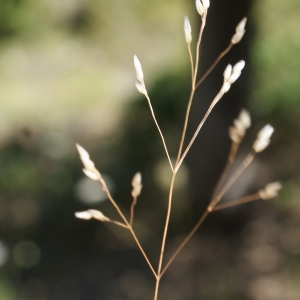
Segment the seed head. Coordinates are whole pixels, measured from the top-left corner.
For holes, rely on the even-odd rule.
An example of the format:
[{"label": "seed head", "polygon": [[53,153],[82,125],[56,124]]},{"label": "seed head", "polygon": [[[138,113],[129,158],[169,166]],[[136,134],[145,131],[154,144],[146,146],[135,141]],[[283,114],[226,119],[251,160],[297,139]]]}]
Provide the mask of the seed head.
[{"label": "seed head", "polygon": [[263,189],[259,191],[259,195],[262,200],[268,200],[273,198],[277,196],[279,191],[282,187],[281,183],[279,182],[272,182],[274,183],[270,183],[265,186],[264,189]]},{"label": "seed head", "polygon": [[224,93],[228,92],[231,86],[229,82],[226,81],[225,80],[221,89],[221,92]]},{"label": "seed head", "polygon": [[236,32],[245,32],[245,27],[247,20],[247,19],[245,16],[239,23],[236,28]]},{"label": "seed head", "polygon": [[192,40],[191,30],[191,26],[187,16],[185,16],[184,19],[184,27],[185,39],[188,44],[190,44]]},{"label": "seed head", "polygon": [[251,125],[251,119],[250,115],[248,111],[244,109],[242,109],[237,119],[234,120],[234,125],[229,128],[229,134],[230,138],[234,143],[238,144],[241,142],[245,135],[246,131]]},{"label": "seed head", "polygon": [[146,95],[146,91],[145,86],[141,84],[136,82],[136,84],[135,84],[138,91],[142,94]]},{"label": "seed head", "polygon": [[82,169],[83,173],[89,178],[93,180],[99,180],[99,174],[95,173],[97,172],[90,171],[86,169]]},{"label": "seed head", "polygon": [[88,153],[83,147],[78,144],[76,144],[76,147],[78,151],[80,158],[84,166],[87,171],[95,172],[96,170],[95,166]]},{"label": "seed head", "polygon": [[140,61],[139,60],[135,54],[134,56],[134,64],[136,72],[137,79],[141,82],[143,82],[144,77]]},{"label": "seed head", "polygon": [[232,73],[232,65],[230,64],[229,63],[225,69],[224,74],[223,72],[224,80],[228,81]]},{"label": "seed head", "polygon": [[92,218],[96,219],[100,221],[105,222],[109,221],[110,219],[108,218],[100,211],[92,209],[90,209],[87,211],[91,214]]},{"label": "seed head", "polygon": [[200,16],[203,17],[204,13],[204,8],[201,1],[200,0],[196,0],[195,2],[196,6],[196,8]]},{"label": "seed head", "polygon": [[132,180],[132,184],[133,188],[131,193],[134,198],[138,197],[140,195],[142,188],[142,177],[140,172],[139,172],[135,174]]},{"label": "seed head", "polygon": [[81,219],[86,220],[90,220],[92,218],[92,214],[91,216],[90,212],[86,211],[81,211],[83,212],[75,212],[75,217]]},{"label": "seed head", "polygon": [[245,129],[246,129],[250,128],[251,124],[251,118],[250,114],[246,109],[242,109],[240,113],[238,118],[243,125]]},{"label": "seed head", "polygon": [[209,7],[210,5],[210,0],[202,0],[203,6],[206,11]]},{"label": "seed head", "polygon": [[258,153],[259,152],[263,151],[269,144],[270,143],[270,139],[274,131],[274,128],[270,125],[269,124],[265,126],[258,132],[257,137],[253,145],[253,150]]},{"label": "seed head", "polygon": [[245,33],[245,27],[247,19],[248,18],[243,18],[238,25],[237,25],[235,34],[233,35],[231,40],[232,44],[237,44],[241,40]]}]

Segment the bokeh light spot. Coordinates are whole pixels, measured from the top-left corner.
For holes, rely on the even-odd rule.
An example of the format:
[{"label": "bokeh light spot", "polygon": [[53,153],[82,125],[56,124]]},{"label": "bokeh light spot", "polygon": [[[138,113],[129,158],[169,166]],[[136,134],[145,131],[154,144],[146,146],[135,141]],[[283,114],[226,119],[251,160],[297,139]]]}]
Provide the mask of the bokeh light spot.
[{"label": "bokeh light spot", "polygon": [[22,268],[30,268],[36,266],[39,262],[41,256],[41,252],[37,244],[31,241],[27,241],[26,240],[19,242],[13,249],[13,260],[17,266],[18,266]]}]

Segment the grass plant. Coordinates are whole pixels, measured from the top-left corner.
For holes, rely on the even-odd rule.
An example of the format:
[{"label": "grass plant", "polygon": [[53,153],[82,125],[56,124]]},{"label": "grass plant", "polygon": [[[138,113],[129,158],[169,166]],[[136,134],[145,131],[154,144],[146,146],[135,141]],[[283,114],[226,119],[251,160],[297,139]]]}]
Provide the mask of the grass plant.
[{"label": "grass plant", "polygon": [[245,64],[244,60],[237,62],[234,66],[228,65],[223,74],[223,83],[191,138],[185,147],[187,129],[189,121],[190,112],[195,92],[198,87],[210,73],[218,63],[230,50],[236,44],[240,42],[245,32],[246,18],[242,19],[225,50],[219,55],[211,66],[202,76],[198,77],[198,71],[200,51],[200,45],[207,18],[210,0],[195,0],[197,11],[201,19],[201,24],[197,40],[196,47],[193,52],[191,48],[192,34],[191,26],[187,17],[184,18],[184,31],[191,67],[191,89],[186,110],[181,137],[175,162],[172,162],[164,137],[157,120],[147,90],[141,64],[138,58],[134,55],[134,63],[137,79],[136,87],[139,92],[144,95],[148,103],[152,117],[161,139],[172,173],[170,184],[167,209],[158,262],[156,267],[152,264],[138,238],[133,227],[135,206],[142,189],[142,176],[139,172],[134,175],[132,181],[132,202],[129,212],[130,217],[127,219],[112,196],[101,174],[96,168],[87,151],[78,144],[76,146],[84,167],[83,171],[87,177],[100,183],[109,200],[120,216],[120,221],[112,220],[99,211],[92,209],[74,213],[77,218],[88,220],[93,218],[103,222],[109,222],[122,227],[130,232],[150,269],[153,274],[155,281],[153,300],[158,300],[160,282],[163,276],[182,249],[190,240],[210,213],[233,206],[261,199],[266,200],[276,197],[282,185],[278,182],[270,183],[256,193],[221,203],[223,197],[254,159],[255,155],[265,149],[269,144],[274,130],[272,126],[268,124],[259,131],[250,151],[234,172],[230,172],[240,145],[248,129],[251,125],[251,120],[249,112],[243,109],[235,120],[229,130],[229,136],[232,142],[226,165],[208,205],[196,224],[167,261],[164,258],[165,249],[172,207],[174,184],[177,174],[185,158],[189,152],[203,125],[216,105],[221,99],[223,95],[229,91],[231,86],[240,76]]}]

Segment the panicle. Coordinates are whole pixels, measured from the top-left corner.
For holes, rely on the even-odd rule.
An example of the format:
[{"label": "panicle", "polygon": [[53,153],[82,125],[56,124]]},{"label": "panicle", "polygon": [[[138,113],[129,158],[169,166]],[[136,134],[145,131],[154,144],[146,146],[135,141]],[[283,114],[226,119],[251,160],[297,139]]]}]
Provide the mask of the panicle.
[{"label": "panicle", "polygon": [[191,26],[189,20],[187,16],[185,16],[184,19],[184,27],[185,39],[188,44],[190,44],[192,40],[191,30]]},{"label": "panicle", "polygon": [[257,153],[262,151],[269,145],[270,141],[270,139],[274,131],[274,128],[269,124],[267,124],[258,132],[257,137],[253,145],[253,150]]},{"label": "panicle", "polygon": [[233,35],[231,40],[232,44],[236,44],[241,41],[241,40],[243,37],[245,33],[245,27],[247,19],[245,16],[239,23],[236,28],[236,31],[234,35]]},{"label": "panicle", "polygon": [[135,174],[132,180],[132,184],[133,188],[131,193],[134,198],[138,197],[140,195],[142,188],[142,177],[140,172],[139,172]]},{"label": "panicle", "polygon": [[263,189],[258,192],[261,199],[264,200],[268,200],[273,198],[277,196],[279,191],[282,187],[281,183],[279,182],[274,182],[267,184]]}]

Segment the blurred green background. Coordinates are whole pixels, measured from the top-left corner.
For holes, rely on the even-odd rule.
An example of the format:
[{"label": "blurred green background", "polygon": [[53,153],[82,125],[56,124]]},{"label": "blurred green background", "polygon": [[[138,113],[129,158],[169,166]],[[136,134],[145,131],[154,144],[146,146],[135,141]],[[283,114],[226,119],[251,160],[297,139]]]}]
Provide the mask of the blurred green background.
[{"label": "blurred green background", "polygon": [[[142,171],[144,187],[136,211],[136,232],[156,265],[166,205],[166,189],[165,180],[168,176],[163,149],[149,112],[146,101],[135,89],[135,72],[133,66],[133,55],[137,54],[142,63],[147,88],[171,153],[175,155],[189,89],[189,64],[182,26],[184,14],[189,16],[194,33],[199,24],[193,1],[176,0],[172,1],[103,0],[0,0],[0,300],[103,300],[151,299],[154,281],[151,274],[131,238],[118,228],[92,221],[86,222],[75,219],[74,212],[94,207],[113,217],[118,218],[98,185],[83,176],[81,163],[74,146],[76,141],[86,148],[105,178],[114,196],[125,212],[130,205],[131,177],[138,171]],[[245,299],[262,300],[295,300],[300,298],[300,206],[299,195],[300,67],[300,1],[261,0],[253,1],[249,17],[249,31],[252,37],[248,47],[250,59],[247,65],[251,71],[248,76],[249,92],[242,101],[252,113],[254,125],[241,153],[245,153],[259,128],[269,121],[275,128],[275,134],[269,149],[262,153],[236,189],[237,193],[255,191],[271,181],[282,180],[284,188],[277,199],[271,202],[258,202],[218,213],[208,221],[175,262],[162,282],[160,299],[185,300]],[[174,198],[174,207],[167,251],[168,256],[197,220],[201,212],[195,192],[197,185],[189,183],[191,165],[186,164],[181,174]],[[228,45],[226,40],[216,52],[220,52]],[[211,10],[218,5],[218,1],[211,1]],[[233,27],[227,29],[229,36],[235,31]],[[229,8],[224,14],[233,15]],[[225,64],[236,62],[224,59]],[[228,197],[236,195],[234,189]],[[243,15],[232,17],[242,19]]]}]

